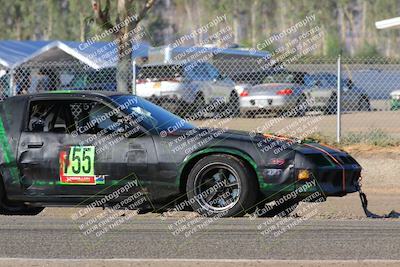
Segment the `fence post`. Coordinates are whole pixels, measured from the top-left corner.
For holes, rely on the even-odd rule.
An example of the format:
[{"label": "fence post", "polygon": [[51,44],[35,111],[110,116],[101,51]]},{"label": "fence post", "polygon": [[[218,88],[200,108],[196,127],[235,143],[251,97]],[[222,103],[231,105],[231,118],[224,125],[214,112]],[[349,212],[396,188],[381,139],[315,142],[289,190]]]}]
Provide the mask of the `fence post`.
[{"label": "fence post", "polygon": [[9,91],[9,97],[15,96],[16,94],[16,90],[15,75],[15,71],[12,67],[12,69],[10,69],[10,74]]},{"label": "fence post", "polygon": [[132,62],[132,69],[133,73],[132,78],[132,94],[135,95],[136,95],[136,60],[135,58]]},{"label": "fence post", "polygon": [[341,55],[339,54],[337,61],[337,113],[336,138],[337,143],[340,143],[341,135]]}]

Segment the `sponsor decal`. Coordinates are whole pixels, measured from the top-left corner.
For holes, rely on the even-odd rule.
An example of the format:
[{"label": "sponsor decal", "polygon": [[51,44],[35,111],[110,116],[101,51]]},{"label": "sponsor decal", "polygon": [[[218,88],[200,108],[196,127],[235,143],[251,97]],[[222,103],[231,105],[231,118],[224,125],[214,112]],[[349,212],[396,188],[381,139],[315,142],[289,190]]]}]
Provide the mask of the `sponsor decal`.
[{"label": "sponsor decal", "polygon": [[275,165],[283,165],[285,163],[285,159],[277,158],[273,158],[270,160],[270,164]]}]

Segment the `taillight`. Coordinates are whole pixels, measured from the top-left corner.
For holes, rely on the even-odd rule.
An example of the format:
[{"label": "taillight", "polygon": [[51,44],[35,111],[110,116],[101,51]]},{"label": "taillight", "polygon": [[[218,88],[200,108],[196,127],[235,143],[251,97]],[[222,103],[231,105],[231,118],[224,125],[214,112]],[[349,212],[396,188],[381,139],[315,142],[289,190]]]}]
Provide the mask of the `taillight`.
[{"label": "taillight", "polygon": [[182,78],[178,77],[177,78],[169,79],[164,79],[164,81],[175,82],[181,82],[182,80]]},{"label": "taillight", "polygon": [[249,92],[247,90],[243,90],[240,94],[241,97],[244,97],[249,95]]},{"label": "taillight", "polygon": [[293,92],[293,90],[288,88],[284,89],[283,89],[276,92],[277,95],[291,95]]},{"label": "taillight", "polygon": [[146,83],[146,80],[142,79],[137,79],[136,82],[136,84],[141,84]]}]

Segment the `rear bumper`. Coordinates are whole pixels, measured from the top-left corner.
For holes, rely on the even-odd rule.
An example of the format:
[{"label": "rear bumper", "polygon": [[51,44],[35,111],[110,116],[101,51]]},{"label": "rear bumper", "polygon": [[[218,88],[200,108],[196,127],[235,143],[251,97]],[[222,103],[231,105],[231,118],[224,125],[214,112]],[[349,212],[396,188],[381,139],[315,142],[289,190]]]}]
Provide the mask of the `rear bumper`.
[{"label": "rear bumper", "polygon": [[255,96],[253,97],[250,96],[246,97],[240,97],[240,110],[243,112],[255,111],[259,111],[263,110],[268,111],[287,110],[292,108],[295,104],[295,101],[291,98],[272,96],[270,97],[266,96],[260,97],[262,96]]}]

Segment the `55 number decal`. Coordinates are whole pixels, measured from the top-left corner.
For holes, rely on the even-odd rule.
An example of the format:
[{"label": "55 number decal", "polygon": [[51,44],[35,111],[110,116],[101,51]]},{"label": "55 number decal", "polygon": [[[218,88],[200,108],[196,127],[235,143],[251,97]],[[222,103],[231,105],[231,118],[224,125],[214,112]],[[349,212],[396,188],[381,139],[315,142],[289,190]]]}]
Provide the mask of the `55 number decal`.
[{"label": "55 number decal", "polygon": [[64,150],[60,151],[60,178],[61,184],[77,184],[75,185],[86,184],[92,185],[96,184],[96,177],[94,173],[95,151],[95,146],[70,146]]},{"label": "55 number decal", "polygon": [[70,164],[65,164],[64,168],[64,173],[71,176],[74,175],[89,175],[94,176],[94,147],[90,146],[82,147],[76,146],[72,146],[68,152],[67,158],[68,158]]}]

